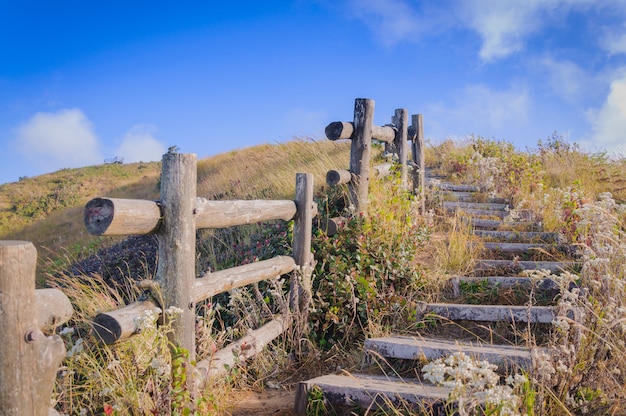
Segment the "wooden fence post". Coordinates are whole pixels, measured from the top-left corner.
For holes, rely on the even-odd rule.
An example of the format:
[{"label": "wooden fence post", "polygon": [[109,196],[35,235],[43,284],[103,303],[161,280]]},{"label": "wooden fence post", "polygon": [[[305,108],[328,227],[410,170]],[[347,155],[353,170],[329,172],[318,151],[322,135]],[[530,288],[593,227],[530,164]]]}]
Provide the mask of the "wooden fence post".
[{"label": "wooden fence post", "polygon": [[[176,347],[182,347],[188,351],[190,361],[195,361],[195,305],[193,301],[192,290],[195,278],[195,259],[196,235],[195,212],[197,173],[197,160],[195,154],[166,153],[162,160],[161,190],[162,224],[158,234],[159,241],[157,270],[155,280],[159,284],[163,299],[162,309],[174,307],[183,311],[171,321],[172,329],[171,340]],[[191,375],[190,367],[187,375]],[[164,310],[163,316],[167,316]],[[190,383],[192,378],[188,377]]]},{"label": "wooden fence post", "polygon": [[350,183],[351,197],[356,208],[356,212],[367,216],[367,209],[371,152],[373,118],[375,105],[374,100],[368,99],[355,99],[354,122],[354,134],[351,142],[350,171],[354,176],[354,180]]},{"label": "wooden fence post", "polygon": [[293,275],[299,275],[300,281],[292,281],[291,288],[291,297],[290,301],[292,311],[298,314],[300,319],[305,321],[308,313],[308,309],[311,299],[311,279],[313,264],[313,257],[311,251],[312,225],[313,211],[313,196],[314,176],[310,174],[298,173],[296,177],[296,193],[295,200],[297,208],[297,212],[294,223],[293,244],[293,256],[296,263],[300,270]]},{"label": "wooden fence post", "polygon": [[59,414],[50,407],[51,395],[59,366],[66,354],[64,343],[59,335],[47,336],[40,330],[36,316],[35,293],[35,279],[37,252],[32,243],[23,241],[0,241],[0,416],[25,415],[40,415]]},{"label": "wooden fence post", "polygon": [[423,119],[422,114],[412,115],[412,128],[415,132],[415,136],[413,138],[413,152],[412,150],[413,161],[416,165],[418,170],[417,175],[417,179],[414,184],[420,200],[420,210],[423,215],[425,212],[425,174],[426,176],[425,167],[424,142]]},{"label": "wooden fence post", "polygon": [[408,143],[408,110],[404,109],[395,109],[394,124],[396,128],[396,136],[394,140],[395,147],[399,158],[398,162],[401,167],[401,183],[403,188],[407,188],[407,165]]}]

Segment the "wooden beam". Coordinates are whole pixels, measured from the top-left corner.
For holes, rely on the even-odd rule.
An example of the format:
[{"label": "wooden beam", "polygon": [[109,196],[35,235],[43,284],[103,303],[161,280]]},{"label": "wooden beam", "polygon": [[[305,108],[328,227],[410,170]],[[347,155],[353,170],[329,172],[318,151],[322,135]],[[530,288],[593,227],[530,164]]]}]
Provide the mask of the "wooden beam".
[{"label": "wooden beam", "polygon": [[[344,139],[353,139],[355,130],[353,122],[343,122],[337,121],[329,124],[325,129],[325,133],[328,139],[334,141]],[[372,139],[388,143],[393,142],[396,134],[394,127],[389,125],[381,126],[372,125]]]},{"label": "wooden beam", "polygon": [[289,325],[289,320],[285,317],[276,315],[275,319],[269,322],[258,329],[252,331],[247,335],[217,352],[210,357],[197,363],[196,368],[203,376],[205,381],[209,381],[212,378],[220,376],[225,374],[238,363],[246,360],[254,356],[263,350],[263,348],[283,333]]},{"label": "wooden beam", "polygon": [[312,230],[312,220],[315,206],[313,201],[314,185],[314,178],[312,174],[298,173],[296,177],[296,194],[295,199],[298,209],[294,223],[293,242],[292,246],[294,259],[298,267],[299,272],[293,274],[290,284],[290,291],[289,295],[291,312],[298,315],[298,321],[299,325],[297,331],[306,331],[305,327],[307,320],[309,304],[312,298],[312,287],[311,278],[313,270],[314,261],[311,250]]},{"label": "wooden beam", "polygon": [[[195,361],[195,305],[192,299],[192,290],[195,278],[196,225],[194,212],[196,197],[197,171],[197,160],[195,154],[166,153],[162,160],[161,189],[161,204],[164,220],[158,234],[158,264],[154,281],[160,285],[163,298],[163,309],[177,308],[182,312],[170,322],[172,329],[170,340],[174,346],[188,351],[190,361]],[[189,381],[194,376],[189,372]]]},{"label": "wooden beam", "polygon": [[352,173],[348,170],[338,169],[340,170],[331,170],[327,172],[326,179],[326,183],[330,186],[335,186],[343,184],[347,184],[351,182],[352,178]]},{"label": "wooden beam", "polygon": [[[161,224],[162,216],[159,202],[143,200],[106,198],[96,198],[87,203],[84,212],[84,222],[89,234],[101,236],[122,235],[138,235],[151,234],[157,232]],[[257,200],[246,200],[214,201],[196,197],[195,205],[196,229],[221,228],[279,219],[288,221],[293,218],[296,212],[295,202],[290,200],[277,200],[273,201]]]},{"label": "wooden beam", "polygon": [[37,253],[33,244],[25,241],[0,241],[0,332],[2,339],[2,348],[0,348],[0,415],[33,415],[42,416],[50,414],[50,401],[58,369],[66,353],[64,343],[59,335],[45,336],[40,329],[36,318],[35,295],[35,275],[37,259]]},{"label": "wooden beam", "polygon": [[141,235],[150,234],[156,232],[160,224],[161,216],[161,211],[159,205],[156,201],[110,198],[95,198],[88,202],[84,210],[84,223],[89,233],[93,235],[103,236],[120,235]]},{"label": "wooden beam", "polygon": [[396,129],[395,133],[394,143],[398,156],[398,163],[400,164],[401,172],[401,183],[403,188],[407,188],[407,167],[408,141],[408,110],[404,109],[396,109],[394,117]]},{"label": "wooden beam", "polygon": [[354,132],[354,127],[353,123],[349,122],[343,122],[337,121],[329,124],[325,129],[325,133],[328,139],[334,141],[342,139],[352,139]]},{"label": "wooden beam", "polygon": [[192,293],[194,302],[199,302],[223,292],[248,285],[249,284],[256,283],[266,279],[275,278],[294,270],[296,266],[296,262],[292,257],[284,256],[278,256],[271,259],[265,260],[223,270],[219,271],[206,273],[201,277],[194,281],[194,288]]},{"label": "wooden beam", "polygon": [[325,223],[321,223],[321,227],[328,236],[332,236],[338,233],[341,229],[345,228],[346,224],[348,223],[348,219],[344,217],[337,217],[333,218],[328,218]]},{"label": "wooden beam", "polygon": [[425,178],[426,174],[425,165],[423,118],[421,113],[416,115],[412,115],[412,128],[414,132],[414,136],[412,144],[413,149],[412,153],[413,161],[417,166],[417,170],[414,183],[414,187],[417,191],[420,201],[420,210],[423,215],[425,212]]},{"label": "wooden beam", "polygon": [[372,124],[374,113],[374,101],[370,99],[355,99],[354,122],[354,137],[351,143],[350,166],[350,170],[355,176],[356,180],[352,182],[350,186],[352,201],[355,204],[357,212],[366,215],[368,198],[371,152],[372,130]]},{"label": "wooden beam", "polygon": [[140,331],[140,318],[148,312],[153,312],[160,309],[159,305],[155,302],[151,300],[146,300],[132,303],[119,309],[99,314],[95,317],[92,323],[92,328],[97,339],[108,345],[125,340]]},{"label": "wooden beam", "polygon": [[222,228],[273,220],[283,220],[288,221],[294,218],[297,211],[295,202],[290,200],[235,200],[215,201],[197,197],[195,210],[196,216],[196,225],[198,229],[207,228]]}]

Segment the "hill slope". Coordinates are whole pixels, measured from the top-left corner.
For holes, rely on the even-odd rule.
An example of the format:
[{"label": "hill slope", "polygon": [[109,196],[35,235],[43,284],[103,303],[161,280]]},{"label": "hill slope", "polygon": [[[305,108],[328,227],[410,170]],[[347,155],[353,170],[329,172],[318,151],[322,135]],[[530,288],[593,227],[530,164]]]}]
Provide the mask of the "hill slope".
[{"label": "hill slope", "polygon": [[[79,259],[95,252],[97,248],[117,242],[119,238],[101,238],[88,235],[83,224],[83,207],[90,199],[100,196],[135,199],[159,199],[160,162],[121,165],[117,164],[101,165],[75,169],[66,169],[33,178],[26,178],[18,182],[0,185],[0,239],[11,240],[25,240],[33,242],[39,251],[40,274],[47,261],[62,263],[64,258]],[[324,183],[326,170],[347,167],[349,163],[349,143],[337,143],[324,140],[319,142],[297,140],[281,144],[265,145],[236,150],[198,161],[198,195],[212,199],[291,199],[294,192],[296,172],[313,173],[317,187]]]}]

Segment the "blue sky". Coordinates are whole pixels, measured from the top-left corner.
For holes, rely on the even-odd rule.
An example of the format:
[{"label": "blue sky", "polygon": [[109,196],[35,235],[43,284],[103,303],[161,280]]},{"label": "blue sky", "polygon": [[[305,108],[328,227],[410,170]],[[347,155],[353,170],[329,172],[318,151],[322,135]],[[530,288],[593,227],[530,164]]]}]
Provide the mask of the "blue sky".
[{"label": "blue sky", "polygon": [[606,151],[626,156],[626,3],[622,0],[349,0],[183,1],[176,2],[138,1],[91,2],[67,0],[61,2],[0,0],[0,184],[61,169],[102,163],[104,158],[124,157],[127,162],[159,160],[169,146],[178,146],[181,152],[197,154],[201,158],[243,147],[307,137],[324,141],[324,126],[333,121],[351,121],[355,98],[370,98],[376,101],[375,123],[386,124],[397,107],[424,114],[425,136],[435,142],[448,138],[462,139],[472,134],[514,143],[520,149],[532,148],[555,131],[591,151]]}]

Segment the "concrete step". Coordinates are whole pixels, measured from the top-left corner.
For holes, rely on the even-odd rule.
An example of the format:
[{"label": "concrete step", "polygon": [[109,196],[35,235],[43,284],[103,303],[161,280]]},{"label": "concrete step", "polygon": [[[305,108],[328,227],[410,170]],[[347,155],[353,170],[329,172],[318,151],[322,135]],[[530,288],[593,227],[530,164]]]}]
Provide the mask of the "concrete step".
[{"label": "concrete step", "polygon": [[523,287],[529,290],[532,289],[554,299],[560,293],[560,289],[556,282],[551,279],[535,279],[523,276],[458,276],[450,279],[452,286],[453,296],[457,297],[461,297],[461,283],[472,284],[479,284],[486,282],[487,287],[507,289],[517,287]]},{"label": "concrete step", "polygon": [[505,231],[487,230],[476,229],[473,234],[486,240],[512,242],[543,243],[561,243],[561,238],[558,233],[544,232]]},{"label": "concrete step", "polygon": [[484,195],[480,195],[475,192],[449,191],[444,192],[444,198],[445,200],[465,202],[480,202],[493,203],[506,204],[507,200],[503,198],[493,197],[485,197]]},{"label": "concrete step", "polygon": [[444,182],[434,185],[439,189],[444,191],[467,192],[480,192],[481,190],[480,186],[475,185],[461,184],[449,183]]},{"label": "concrete step", "polygon": [[559,273],[563,271],[574,271],[580,267],[581,263],[572,261],[528,261],[506,260],[477,260],[474,266],[474,274],[478,276],[483,275],[498,275],[502,274],[513,275],[518,274],[523,271],[532,270],[547,270],[553,273]]},{"label": "concrete step", "polygon": [[444,210],[449,213],[456,211],[466,216],[477,217],[496,217],[502,219],[506,218],[509,214],[509,212],[504,210],[479,209],[465,208],[452,208],[444,206]]},{"label": "concrete step", "polygon": [[444,201],[443,204],[444,209],[448,210],[459,209],[467,209],[488,210],[492,210],[505,211],[509,209],[509,205],[502,203],[478,202],[452,201]]},{"label": "concrete step", "polygon": [[520,243],[498,242],[484,242],[480,244],[482,244],[485,249],[489,250],[512,253],[529,253],[533,251],[544,250],[548,250],[556,246],[547,244],[539,243]]},{"label": "concrete step", "polygon": [[398,406],[410,404],[418,408],[435,408],[433,414],[446,414],[441,412],[443,405],[451,390],[447,388],[426,384],[414,379],[402,379],[395,377],[354,374],[345,374],[339,375],[331,374],[300,382],[296,394],[295,410],[297,414],[306,414],[308,392],[316,386],[321,389],[325,400],[333,406],[358,406],[372,410],[382,410],[387,409],[389,405]]},{"label": "concrete step", "polygon": [[473,218],[469,218],[468,221],[475,229],[482,230],[506,230],[529,231],[540,231],[542,227],[540,223],[529,221],[511,221],[493,220]]},{"label": "concrete step", "polygon": [[554,307],[545,306],[520,306],[498,305],[483,305],[440,303],[431,303],[419,302],[417,312],[418,319],[427,314],[433,314],[438,317],[454,321],[465,320],[469,321],[494,322],[513,322],[536,323],[550,323],[554,321],[555,317]]},{"label": "concrete step", "polygon": [[457,352],[462,352],[471,357],[480,360],[486,360],[498,366],[501,371],[511,370],[515,367],[523,369],[530,369],[532,365],[531,352],[529,348],[509,345],[493,345],[482,343],[442,339],[399,336],[372,338],[365,340],[364,348],[374,361],[378,355],[387,358],[413,360],[426,359],[430,361],[453,354]]}]

